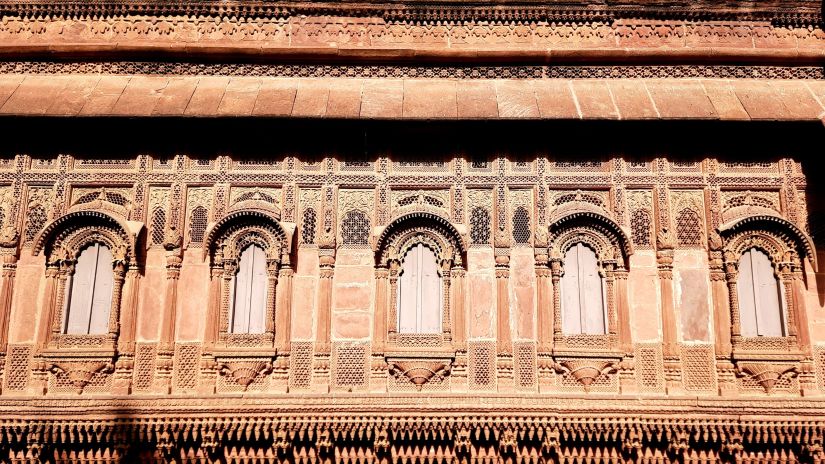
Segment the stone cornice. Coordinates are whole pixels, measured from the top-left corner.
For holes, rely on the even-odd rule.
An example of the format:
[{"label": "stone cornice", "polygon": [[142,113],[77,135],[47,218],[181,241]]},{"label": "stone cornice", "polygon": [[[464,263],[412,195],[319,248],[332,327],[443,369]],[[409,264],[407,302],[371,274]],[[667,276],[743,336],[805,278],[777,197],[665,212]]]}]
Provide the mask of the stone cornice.
[{"label": "stone cornice", "polygon": [[450,0],[437,2],[411,1],[388,2],[382,1],[336,2],[266,1],[246,0],[228,4],[215,1],[101,1],[28,1],[20,2],[4,0],[0,4],[0,14],[12,16],[39,17],[54,15],[65,17],[83,17],[91,15],[105,17],[136,14],[153,16],[170,15],[205,15],[219,17],[250,18],[266,18],[299,15],[370,16],[396,20],[433,21],[547,21],[581,23],[633,18],[685,21],[768,21],[774,24],[804,26],[822,24],[821,3],[809,0],[800,2],[773,2],[765,6],[742,1],[720,3],[713,1],[692,2],[687,8],[683,2],[608,1],[595,3],[578,0],[555,5],[533,0],[502,1],[495,4]]}]

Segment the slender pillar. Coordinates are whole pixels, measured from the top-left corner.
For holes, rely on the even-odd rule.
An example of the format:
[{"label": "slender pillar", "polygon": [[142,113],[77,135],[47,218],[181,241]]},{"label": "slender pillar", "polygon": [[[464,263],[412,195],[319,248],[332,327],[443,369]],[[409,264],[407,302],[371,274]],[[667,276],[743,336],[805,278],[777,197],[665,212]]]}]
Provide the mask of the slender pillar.
[{"label": "slender pillar", "polygon": [[223,277],[223,267],[219,265],[213,265],[210,270],[210,282],[207,313],[205,324],[205,328],[203,348],[204,353],[212,353],[218,340],[219,320],[221,308],[221,304]]},{"label": "slender pillar", "polygon": [[164,246],[167,250],[166,261],[167,278],[159,343],[156,364],[157,368],[156,375],[157,388],[159,393],[171,393],[171,388],[175,342],[177,299],[177,290],[182,260],[180,241],[167,240]]},{"label": "slender pillar", "polygon": [[554,344],[558,344],[561,340],[563,335],[562,332],[561,306],[560,293],[560,280],[562,273],[562,259],[559,257],[553,257],[550,262],[550,266],[552,286],[553,333],[554,340]]},{"label": "slender pillar", "polygon": [[330,249],[320,249],[320,259],[318,309],[318,318],[315,353],[329,355],[331,348],[331,325],[332,293],[332,285],[335,261],[334,250]]},{"label": "slender pillar", "polygon": [[43,309],[39,323],[37,342],[37,351],[41,352],[45,350],[48,344],[51,334],[53,322],[55,318],[57,294],[60,276],[60,270],[58,261],[47,264],[45,275],[46,281],[43,302]]},{"label": "slender pillar", "polygon": [[811,354],[811,341],[808,326],[807,308],[804,287],[804,277],[800,267],[795,267],[790,274],[788,282],[792,287],[794,298],[794,320],[798,345],[801,351],[806,354]]},{"label": "slender pillar", "polygon": [[0,393],[2,393],[2,387],[4,380],[9,330],[9,322],[17,263],[17,233],[12,228],[13,241],[5,243],[0,243]]},{"label": "slender pillar", "polygon": [[377,267],[375,271],[376,289],[375,312],[373,324],[373,342],[372,351],[374,355],[383,355],[385,348],[387,328],[388,285],[388,281],[389,271],[387,267]]},{"label": "slender pillar", "polygon": [[16,247],[12,248],[0,246],[0,278],[0,359],[6,353],[7,349],[9,330],[9,322],[17,264]]},{"label": "slender pillar", "polygon": [[497,286],[497,327],[498,353],[508,355],[512,354],[512,343],[510,325],[509,283],[510,270],[509,267],[510,256],[502,254],[495,257],[495,271]]},{"label": "slender pillar", "polygon": [[138,302],[139,278],[140,273],[136,261],[129,264],[125,277],[122,294],[123,300],[120,311],[120,332],[117,339],[117,355],[113,385],[113,391],[117,394],[130,394],[134,368],[135,352],[136,318]]},{"label": "slender pillar", "polygon": [[331,328],[332,293],[335,259],[335,247],[319,248],[319,279],[317,305],[317,327],[312,378],[312,389],[318,392],[324,392],[329,390],[330,382]]},{"label": "slender pillar", "polygon": [[625,354],[630,354],[633,350],[633,346],[630,322],[630,316],[628,296],[627,285],[628,272],[623,266],[614,271],[614,280],[615,302],[618,321],[618,338],[620,347]]},{"label": "slender pillar", "polygon": [[723,255],[722,251],[723,241],[717,232],[711,231],[708,238],[709,250],[709,263],[713,309],[715,349],[717,360],[729,360],[731,353],[731,324],[729,308],[729,300],[726,287]]},{"label": "slender pillar", "polygon": [[451,308],[453,315],[453,344],[457,349],[462,351],[466,350],[466,325],[465,302],[465,282],[466,270],[460,265],[454,265],[451,271],[452,293],[452,303]]},{"label": "slender pillar", "polygon": [[680,357],[677,342],[676,321],[673,297],[673,268],[675,240],[667,227],[663,227],[657,236],[657,263],[661,297],[663,345],[664,375],[668,392],[678,393],[682,390],[680,378],[681,374]]},{"label": "slender pillar", "polygon": [[548,353],[552,351],[554,329],[552,291],[551,286],[551,271],[549,267],[549,258],[544,249],[543,252],[535,254],[535,264],[537,295],[537,324],[538,352],[543,353]]},{"label": "slender pillar", "polygon": [[292,291],[294,272],[287,257],[286,257],[279,271],[278,278],[279,287],[278,292],[278,303],[276,307],[276,324],[275,331],[276,347],[279,354],[288,354],[291,349],[291,326],[292,304]]}]

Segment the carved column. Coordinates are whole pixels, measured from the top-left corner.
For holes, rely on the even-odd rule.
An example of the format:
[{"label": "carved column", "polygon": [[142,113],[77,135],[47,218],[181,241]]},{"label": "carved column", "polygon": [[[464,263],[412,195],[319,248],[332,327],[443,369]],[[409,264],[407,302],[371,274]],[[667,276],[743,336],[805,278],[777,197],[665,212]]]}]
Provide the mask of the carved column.
[{"label": "carved column", "polygon": [[329,376],[330,372],[331,334],[332,288],[335,260],[334,248],[319,248],[320,261],[317,318],[317,327],[315,349],[315,358],[313,366],[313,386],[320,391],[328,390],[330,381]]},{"label": "carved column", "polygon": [[721,237],[715,231],[711,230],[708,235],[709,253],[709,263],[713,316],[717,375],[720,395],[734,394],[737,390],[735,382],[735,367],[731,361],[732,348],[731,343],[731,321],[724,263],[722,250],[723,244]]},{"label": "carved column", "polygon": [[2,393],[2,386],[4,382],[4,372],[8,342],[9,322],[12,301],[14,282],[17,265],[17,250],[18,236],[15,228],[5,228],[0,235],[0,393]]},{"label": "carved column", "polygon": [[505,254],[506,250],[499,254],[498,248],[495,260],[495,271],[497,287],[497,329],[496,333],[498,344],[498,363],[497,361],[499,391],[508,391],[513,389],[514,378],[512,352],[512,342],[510,326],[509,281],[510,270],[509,265],[510,257]]},{"label": "carved column", "polygon": [[373,342],[372,351],[374,355],[379,355],[383,356],[385,349],[387,326],[388,287],[389,269],[386,267],[378,267],[375,269],[376,291],[375,310],[373,332]]},{"label": "carved column", "polygon": [[276,282],[271,282],[273,286],[278,285],[277,298],[275,331],[276,347],[279,353],[284,353],[288,354],[291,348],[290,344],[291,340],[292,293],[294,271],[287,257],[286,257],[278,273],[278,278]]},{"label": "carved column", "polygon": [[657,263],[662,305],[663,355],[666,385],[669,392],[681,390],[680,375],[680,362],[677,342],[676,321],[673,299],[673,281],[674,239],[668,228],[664,226],[657,236]]},{"label": "carved column", "polygon": [[120,323],[120,332],[118,336],[117,357],[115,364],[113,391],[117,394],[130,394],[135,354],[135,341],[136,319],[139,291],[139,280],[140,272],[136,262],[131,262],[127,268],[123,288],[123,302],[121,306]]},{"label": "carved column", "polygon": [[58,300],[57,293],[61,287],[61,280],[65,281],[68,270],[63,261],[58,260],[47,263],[45,275],[46,280],[42,311],[38,329],[36,345],[36,355],[33,361],[33,376],[30,386],[32,392],[36,394],[46,394],[48,379],[48,366],[42,354],[47,348],[52,335],[53,325],[60,329],[60,322],[54,323],[57,316],[57,308]]},{"label": "carved column", "polygon": [[553,256],[550,261],[550,267],[552,286],[552,290],[553,332],[554,344],[558,344],[561,340],[562,336],[561,304],[560,295],[560,280],[562,273],[562,261],[561,257]]},{"label": "carved column", "polygon": [[445,342],[450,343],[452,340],[452,327],[451,304],[451,262],[444,262],[440,271],[442,276],[442,299],[443,303],[442,312],[442,332]]},{"label": "carved column", "polygon": [[163,316],[161,323],[160,340],[157,353],[156,387],[159,393],[171,393],[171,388],[175,342],[177,299],[177,290],[182,260],[181,238],[174,229],[168,229],[164,247],[167,251],[166,256],[166,264],[167,278],[163,311]]},{"label": "carved column", "polygon": [[551,271],[549,267],[549,259],[546,248],[541,249],[536,249],[535,256],[535,264],[537,295],[537,306],[538,310],[537,317],[538,331],[537,329],[538,343],[538,353],[548,353],[552,352],[554,327],[555,322],[552,315],[547,308],[552,308]]},{"label": "carved column", "polygon": [[215,347],[218,339],[224,276],[224,270],[222,264],[216,259],[210,270],[210,282],[207,312],[205,326],[203,348],[200,370],[201,381],[199,385],[199,392],[208,394],[215,392],[215,387],[218,371],[217,362],[214,355]]},{"label": "carved column", "polygon": [[795,285],[791,263],[786,262],[779,264],[779,278],[787,306],[787,320],[788,337],[791,338],[793,345],[799,345],[798,335],[797,314],[797,309],[800,303],[798,296],[795,290]]},{"label": "carved column", "polygon": [[394,341],[398,331],[398,280],[400,269],[400,262],[394,259],[389,261],[389,273],[388,277],[389,291],[389,297],[390,301],[388,309],[387,328],[389,340]]},{"label": "carved column", "polygon": [[373,336],[370,373],[371,377],[370,382],[370,391],[378,393],[382,393],[386,392],[387,371],[387,364],[385,358],[387,327],[388,284],[389,270],[387,267],[375,267],[375,311],[373,321]]},{"label": "carved column", "polygon": [[288,391],[288,370],[291,345],[291,323],[292,301],[292,292],[294,271],[291,266],[288,255],[284,254],[281,267],[278,276],[279,285],[276,312],[275,343],[277,351],[272,380],[272,385],[279,391],[284,392]]},{"label": "carved column", "polygon": [[618,268],[613,272],[614,278],[615,303],[618,321],[618,338],[621,349],[627,355],[632,354],[633,350],[632,335],[631,333],[629,303],[627,285],[628,271],[623,266]]},{"label": "carved column", "polygon": [[787,281],[793,290],[794,298],[794,308],[793,315],[795,326],[798,345],[801,351],[807,355],[811,354],[811,341],[808,326],[807,308],[805,296],[805,291],[804,276],[802,270],[801,265],[794,265],[789,273]]},{"label": "carved column", "polygon": [[738,297],[737,281],[738,279],[738,264],[736,260],[730,252],[725,252],[725,262],[724,267],[728,290],[730,318],[731,343],[734,348],[741,339],[741,324]]},{"label": "carved column", "polygon": [[465,283],[466,271],[460,263],[452,266],[451,272],[452,300],[451,310],[453,314],[452,320],[454,321],[452,330],[453,344],[457,350],[466,351],[466,332]]}]

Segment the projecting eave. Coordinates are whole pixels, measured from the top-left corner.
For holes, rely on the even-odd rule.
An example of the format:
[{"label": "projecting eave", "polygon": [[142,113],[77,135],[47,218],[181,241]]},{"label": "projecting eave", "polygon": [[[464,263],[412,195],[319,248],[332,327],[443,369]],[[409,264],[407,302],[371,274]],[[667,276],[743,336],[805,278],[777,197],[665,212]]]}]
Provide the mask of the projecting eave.
[{"label": "projecting eave", "polygon": [[777,80],[755,79],[673,79],[667,78],[633,79],[628,78],[594,79],[513,78],[503,79],[455,78],[338,77],[334,78],[283,77],[100,75],[0,74],[0,116],[102,117],[162,117],[169,116],[199,118],[234,117],[281,117],[286,118],[484,120],[652,120],[663,119],[722,120],[815,121],[825,119],[825,81],[816,79]]}]

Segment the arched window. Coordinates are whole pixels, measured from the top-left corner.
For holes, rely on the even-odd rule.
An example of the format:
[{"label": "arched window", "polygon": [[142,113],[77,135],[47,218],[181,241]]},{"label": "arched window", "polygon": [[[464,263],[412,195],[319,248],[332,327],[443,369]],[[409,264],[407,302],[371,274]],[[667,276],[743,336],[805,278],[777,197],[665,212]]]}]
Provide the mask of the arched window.
[{"label": "arched window", "polygon": [[398,323],[399,333],[441,333],[442,305],[442,283],[438,271],[438,265],[435,253],[427,247],[420,243],[408,250],[401,265],[398,288]]},{"label": "arched window", "polygon": [[764,252],[752,247],[743,253],[739,261],[737,286],[742,335],[747,337],[762,336],[785,336],[780,285],[775,275],[772,264],[768,256]]},{"label": "arched window", "polygon": [[241,253],[236,274],[234,280],[233,290],[231,324],[230,332],[237,333],[260,334],[265,332],[266,328],[265,318],[267,301],[267,287],[268,281],[266,255],[262,248],[254,244],[249,246]]},{"label": "arched window", "polygon": [[564,272],[560,280],[562,319],[562,329],[565,334],[606,334],[604,295],[602,281],[599,271],[597,256],[590,248],[581,243],[577,243],[567,250],[564,256],[563,268]]},{"label": "arched window", "polygon": [[113,272],[113,257],[109,247],[99,243],[94,243],[81,251],[76,263],[69,288],[68,303],[65,313],[64,334],[106,334],[109,329],[109,316],[111,308],[114,279]]}]

